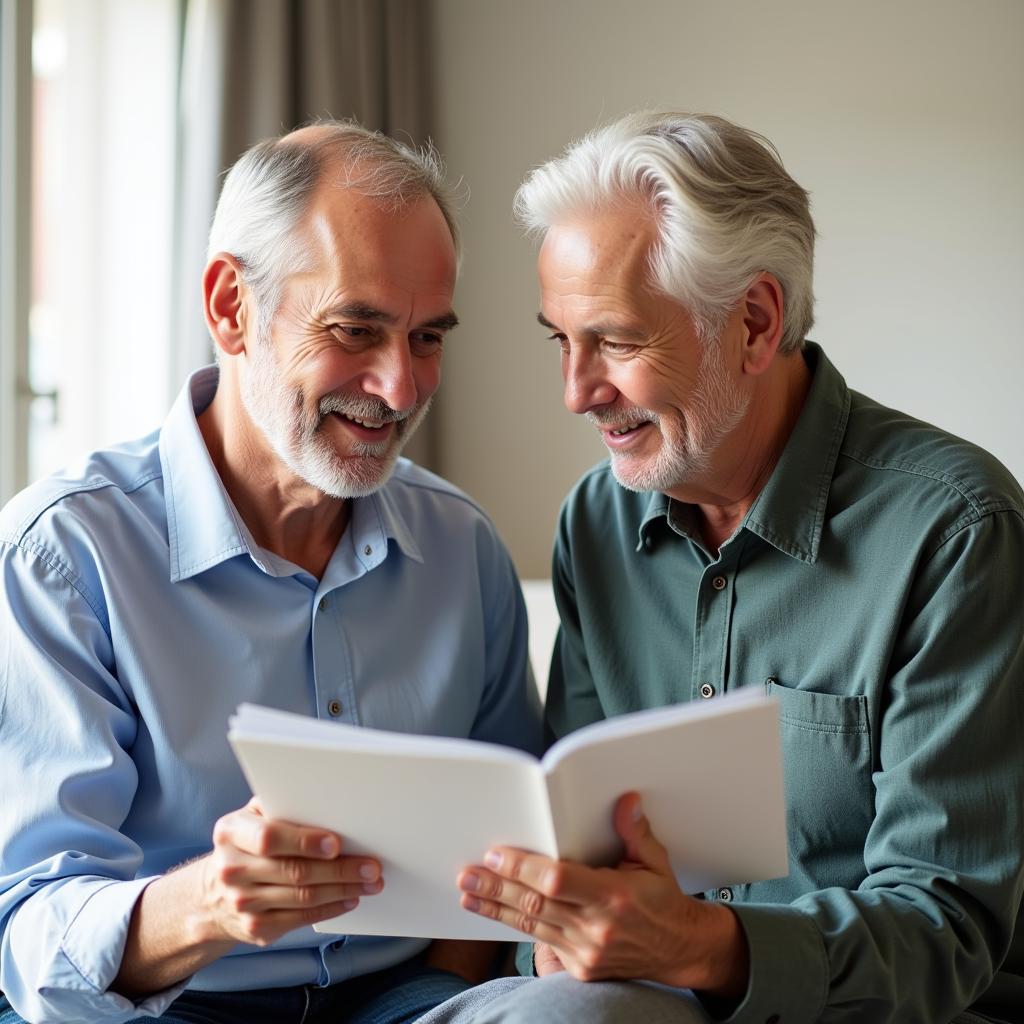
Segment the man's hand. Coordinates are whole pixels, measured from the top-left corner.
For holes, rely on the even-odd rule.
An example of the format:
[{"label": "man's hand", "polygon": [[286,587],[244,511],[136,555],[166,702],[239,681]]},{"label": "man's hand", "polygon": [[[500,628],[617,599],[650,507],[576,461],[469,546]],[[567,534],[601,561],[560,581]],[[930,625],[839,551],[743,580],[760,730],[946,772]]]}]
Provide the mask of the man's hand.
[{"label": "man's hand", "polygon": [[120,969],[111,989],[134,999],[171,986],[220,957],[240,941],[265,947],[287,932],[353,910],[361,896],[379,893],[383,887],[379,862],[369,857],[341,855],[343,839],[334,833],[268,819],[255,798],[247,806],[220,818],[214,828],[212,852],[160,877],[145,888],[134,907]]},{"label": "man's hand", "polygon": [[372,858],[341,855],[343,840],[336,834],[266,818],[255,797],[247,806],[218,820],[213,831],[214,850],[202,863],[202,903],[212,927],[213,937],[228,938],[265,947],[289,931],[354,910],[361,896],[379,893],[383,887],[380,864]]},{"label": "man's hand", "polygon": [[[613,978],[650,980],[730,999],[742,997],[747,984],[749,954],[738,918],[726,907],[693,899],[679,890],[665,848],[654,838],[636,793],[623,796],[615,807],[614,824],[625,845],[625,857],[616,869],[596,869],[503,847],[487,852],[485,866],[466,869],[459,876],[463,907],[528,933],[553,950],[556,958],[575,977],[584,981]],[[545,973],[555,969],[555,962],[545,954]]]},{"label": "man's hand", "polygon": [[534,948],[533,961],[535,972],[538,977],[544,977],[550,974],[566,971],[565,967],[554,948],[544,943],[537,943]]}]

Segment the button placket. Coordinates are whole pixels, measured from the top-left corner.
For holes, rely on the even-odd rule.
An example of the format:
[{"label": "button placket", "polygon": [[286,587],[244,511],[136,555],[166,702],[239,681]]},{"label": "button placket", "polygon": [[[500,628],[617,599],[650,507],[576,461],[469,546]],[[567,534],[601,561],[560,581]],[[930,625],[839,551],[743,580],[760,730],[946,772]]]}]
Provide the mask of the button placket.
[{"label": "button placket", "polygon": [[332,591],[317,599],[312,625],[313,667],[313,697],[318,717],[334,720],[346,717],[348,721],[357,722],[353,713],[355,707],[351,684],[351,665],[339,616],[341,609],[340,596]]},{"label": "button placket", "polygon": [[726,666],[732,615],[731,598],[733,591],[730,585],[739,554],[739,548],[728,551],[726,560],[707,565],[697,593],[698,608],[695,622],[696,630],[692,671],[692,699],[709,700],[726,691]]}]

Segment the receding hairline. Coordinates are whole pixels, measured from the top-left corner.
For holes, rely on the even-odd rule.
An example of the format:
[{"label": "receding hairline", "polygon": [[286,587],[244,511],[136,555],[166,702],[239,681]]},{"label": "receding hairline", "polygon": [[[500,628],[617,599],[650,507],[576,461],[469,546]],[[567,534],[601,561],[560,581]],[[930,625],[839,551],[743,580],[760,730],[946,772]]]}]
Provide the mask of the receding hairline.
[{"label": "receding hairline", "polygon": [[428,140],[422,147],[400,142],[380,132],[367,129],[352,120],[325,120],[303,125],[269,142],[273,151],[306,154],[314,162],[315,182],[305,197],[304,209],[297,222],[302,221],[312,208],[314,195],[327,185],[350,191],[398,211],[421,199],[431,199],[444,219],[455,250],[457,265],[461,262],[461,234],[456,217],[456,192],[446,181],[445,166],[433,143]]}]

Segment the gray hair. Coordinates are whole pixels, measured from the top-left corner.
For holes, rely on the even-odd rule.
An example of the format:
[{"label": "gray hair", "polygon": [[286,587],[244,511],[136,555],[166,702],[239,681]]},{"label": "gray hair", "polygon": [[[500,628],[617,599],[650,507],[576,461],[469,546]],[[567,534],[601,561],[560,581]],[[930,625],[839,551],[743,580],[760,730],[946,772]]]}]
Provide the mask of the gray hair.
[{"label": "gray hair", "polygon": [[648,257],[652,285],[688,308],[700,337],[707,340],[718,338],[729,314],[759,272],[770,272],[781,282],[784,299],[784,321],[780,352],[799,351],[813,323],[813,257],[815,233],[807,192],[787,174],[773,145],[765,138],[717,116],[641,111],[601,128],[570,145],[562,155],[531,172],[514,198],[517,218],[530,233],[542,234],[555,223],[635,197],[650,205],[659,233]]},{"label": "gray hair", "polygon": [[244,280],[252,292],[258,313],[258,329],[265,332],[279,307],[283,282],[289,274],[302,272],[310,266],[311,253],[295,239],[296,229],[307,209],[313,192],[327,166],[341,168],[337,184],[397,209],[427,195],[436,201],[449,227],[458,261],[461,243],[454,212],[454,193],[446,183],[442,161],[431,143],[419,150],[351,121],[324,120],[313,123],[321,129],[311,141],[287,136],[262,141],[245,152],[227,172],[209,235],[207,259],[222,251],[233,255],[242,266]]}]

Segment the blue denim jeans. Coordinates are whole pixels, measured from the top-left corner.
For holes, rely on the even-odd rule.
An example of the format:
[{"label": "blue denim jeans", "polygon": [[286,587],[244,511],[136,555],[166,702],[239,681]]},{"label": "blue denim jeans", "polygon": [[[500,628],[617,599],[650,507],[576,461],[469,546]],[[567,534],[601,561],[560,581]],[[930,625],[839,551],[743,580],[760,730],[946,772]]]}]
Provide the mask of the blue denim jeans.
[{"label": "blue denim jeans", "polygon": [[[415,959],[388,969],[327,987],[306,986],[224,993],[216,992],[186,991],[159,1017],[136,1018],[131,1024],[410,1024],[437,1005],[470,987],[467,981],[449,972],[424,966]],[[4,996],[0,994],[0,1024],[24,1024],[23,1019],[12,1010]]]}]

